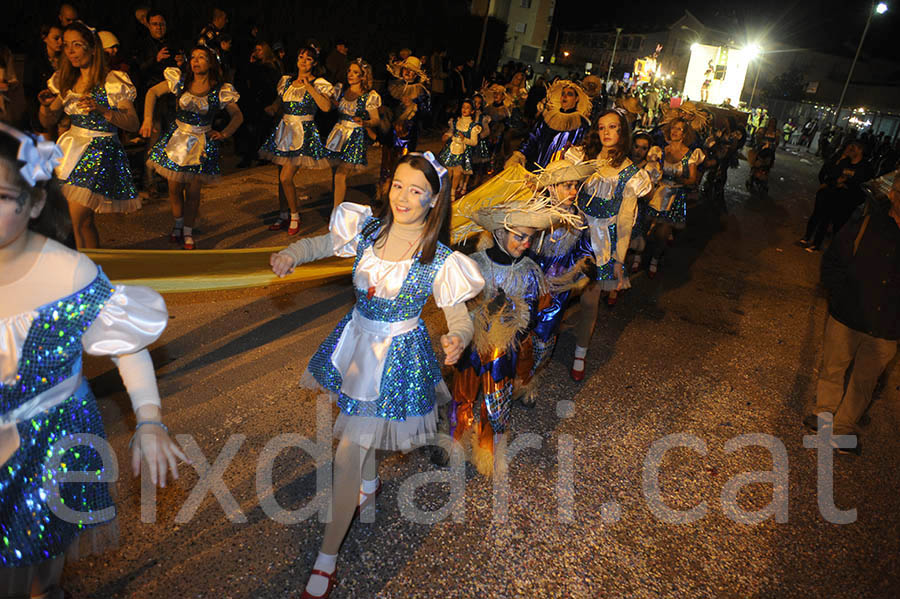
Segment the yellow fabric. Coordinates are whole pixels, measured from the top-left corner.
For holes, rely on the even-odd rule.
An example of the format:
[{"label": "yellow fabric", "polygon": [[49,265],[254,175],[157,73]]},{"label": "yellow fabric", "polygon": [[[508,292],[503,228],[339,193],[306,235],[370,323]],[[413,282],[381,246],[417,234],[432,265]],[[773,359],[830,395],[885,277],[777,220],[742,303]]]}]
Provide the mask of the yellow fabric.
[{"label": "yellow fabric", "polygon": [[[331,258],[298,266],[292,274],[282,278],[276,277],[269,266],[269,256],[283,247],[225,250],[124,250],[106,249],[86,250],[82,252],[100,266],[114,283],[147,286],[161,293],[170,293],[249,288],[281,283],[317,281],[349,275],[352,269],[353,258]],[[508,199],[512,194],[525,196],[531,192],[522,185],[529,173],[521,166],[516,165],[505,170],[454,203],[451,225],[453,242],[458,242],[473,234],[465,229],[471,221],[459,215],[460,209],[471,205],[486,206]]]}]

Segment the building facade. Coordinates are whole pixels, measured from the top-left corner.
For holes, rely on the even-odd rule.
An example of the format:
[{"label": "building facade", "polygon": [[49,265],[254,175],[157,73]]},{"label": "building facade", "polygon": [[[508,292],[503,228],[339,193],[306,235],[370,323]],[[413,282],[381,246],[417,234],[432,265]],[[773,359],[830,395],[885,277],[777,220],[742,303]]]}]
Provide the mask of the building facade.
[{"label": "building facade", "polygon": [[471,13],[482,17],[486,14],[507,23],[506,40],[504,47],[504,59],[509,59],[526,62],[537,63],[546,50],[555,7],[555,0],[473,0],[471,4]]}]

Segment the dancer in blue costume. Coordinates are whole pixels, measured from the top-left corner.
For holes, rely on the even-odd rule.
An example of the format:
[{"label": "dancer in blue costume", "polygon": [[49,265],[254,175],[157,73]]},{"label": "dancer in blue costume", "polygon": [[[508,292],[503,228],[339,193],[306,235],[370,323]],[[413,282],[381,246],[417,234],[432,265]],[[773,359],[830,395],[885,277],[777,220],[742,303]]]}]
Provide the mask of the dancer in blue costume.
[{"label": "dancer in blue costume", "polygon": [[[634,135],[632,149],[630,158],[635,165],[647,172],[654,186],[659,182],[662,172],[659,163],[660,152],[658,147],[652,147],[652,139],[648,132],[639,132]],[[650,227],[648,209],[649,211],[649,201],[652,197],[653,187],[647,194],[638,198],[638,209],[635,223],[632,229],[630,248],[632,252],[632,263],[630,269],[631,273],[637,273],[641,267],[642,254],[646,247],[646,238]]]},{"label": "dancer in blue costume", "polygon": [[347,188],[347,178],[350,174],[364,170],[367,166],[367,150],[370,143],[367,128],[375,127],[380,121],[378,110],[382,103],[380,95],[373,89],[373,78],[371,66],[359,57],[348,65],[346,85],[340,84],[335,86],[335,99],[339,112],[338,120],[327,138],[326,147],[329,152],[329,160],[334,170],[334,180],[333,191],[335,208],[345,200]]},{"label": "dancer in blue costume", "polygon": [[449,128],[442,138],[445,144],[438,157],[439,162],[449,170],[451,178],[451,201],[465,194],[465,189],[468,176],[473,173],[473,150],[479,143],[481,127],[474,117],[474,105],[471,99],[463,99],[460,104],[460,111],[458,116],[448,121]]},{"label": "dancer in blue costume", "polygon": [[404,155],[394,173],[389,202],[373,217],[370,208],[347,202],[333,212],[328,234],[298,241],[270,258],[273,271],[281,277],[291,271],[296,265],[334,255],[355,258],[352,281],[357,297],[354,309],[342,319],[313,356],[300,385],[327,391],[335,400],[340,410],[334,426],[340,441],[334,458],[333,519],[326,526],[320,552],[305,590],[303,598],[328,597],[335,583],[336,555],[357,508],[370,505],[379,487],[374,450],[404,450],[430,442],[437,429],[436,405],[451,399],[420,313],[430,296],[445,313],[449,332],[441,337],[446,364],[455,364],[473,336],[465,302],[479,293],[484,283],[476,264],[469,258],[448,248],[450,211],[448,173],[429,153]]},{"label": "dancer in blue costume", "polygon": [[596,321],[600,297],[604,291],[608,293],[608,302],[614,305],[617,292],[631,287],[624,266],[637,211],[637,198],[648,193],[653,185],[647,172],[634,165],[628,157],[631,149],[629,124],[623,113],[618,110],[610,110],[601,114],[597,124],[585,147],[585,156],[596,157],[598,170],[583,185],[577,200],[577,205],[584,215],[596,264],[594,280],[581,296],[582,313],[576,336],[576,346],[571,375],[574,380],[581,381],[584,377],[584,360]]},{"label": "dancer in blue costume", "polygon": [[[66,231],[65,200],[47,184],[64,153],[57,147],[0,123],[0,340],[0,540],[0,591],[6,597],[63,596],[58,584],[65,558],[108,548],[116,542],[116,511],[109,484],[116,476],[98,405],[82,373],[82,353],[110,356],[116,363],[137,414],[139,434],[133,439],[132,464],[137,474],[145,466],[153,483],[165,486],[168,470],[177,479],[176,458],[187,459],[170,439],[161,420],[160,402],[152,362],[145,347],[156,340],[169,322],[165,304],[157,292],[141,287],[114,286],[91,260],[59,243]],[[74,482],[75,473],[86,477],[85,482]]]},{"label": "dancer in blue costume", "polygon": [[[184,72],[174,67],[164,69],[165,80],[147,91],[144,108],[144,120],[141,130],[142,137],[149,137],[152,131],[153,113],[157,98],[168,93],[176,95],[176,119],[151,150],[146,165],[167,179],[170,205],[175,222],[169,240],[174,243],[181,241],[185,250],[194,250],[193,228],[198,215],[203,183],[217,180],[221,175],[220,154],[222,141],[231,137],[244,120],[237,104],[239,95],[233,86],[225,81],[217,56],[206,46],[198,46],[191,51],[189,68]],[[222,132],[212,129],[213,118],[223,109],[231,118]]]},{"label": "dancer in blue costume", "polygon": [[510,157],[506,163],[507,167],[514,163],[524,165],[530,172],[545,167],[550,161],[563,155],[567,148],[582,144],[584,136],[590,128],[589,116],[592,108],[590,99],[579,85],[567,80],[560,80],[548,87],[546,99],[538,121],[517,150]]},{"label": "dancer in blue costume", "polygon": [[48,88],[39,95],[41,124],[51,132],[64,113],[69,116],[71,127],[57,140],[65,155],[54,173],[62,184],[62,191],[68,202],[77,248],[96,248],[99,244],[99,236],[94,221],[94,213],[132,212],[139,209],[141,204],[133,184],[126,154],[119,140],[118,129],[137,131],[139,122],[133,104],[137,91],[125,72],[109,70],[101,43],[95,31],[78,20],[66,27],[63,35],[64,47],[59,69],[48,82]]},{"label": "dancer in blue costume", "polygon": [[[540,241],[529,251],[529,255],[540,267],[545,276],[554,283],[551,287],[551,301],[549,306],[538,313],[532,334],[535,372],[543,366],[552,356],[566,309],[573,289],[589,282],[583,274],[593,272],[594,260],[589,236],[583,217],[574,204],[583,181],[595,173],[596,166],[592,161],[576,163],[568,159],[560,159],[552,162],[537,176],[536,187],[549,197],[560,210],[567,212],[575,218],[567,224],[562,224],[545,233]],[[533,396],[523,395],[521,401],[527,408],[534,404]]]},{"label": "dancer in blue costume", "polygon": [[475,93],[472,98],[473,102],[474,114],[473,118],[481,128],[478,143],[472,150],[472,157],[474,177],[470,184],[470,188],[475,188],[482,184],[487,178],[490,169],[492,156],[489,143],[489,138],[491,134],[491,116],[486,113],[486,109],[484,96],[480,93]]},{"label": "dancer in blue costume", "polygon": [[700,179],[699,167],[706,157],[700,148],[691,149],[696,140],[696,135],[690,124],[683,118],[674,118],[662,128],[667,144],[661,151],[655,148],[655,155],[662,167],[662,179],[649,203],[648,216],[652,226],[650,236],[653,241],[648,274],[651,278],[657,273],[659,262],[672,235],[674,230],[685,229],[687,218],[687,199],[690,192],[696,189]]},{"label": "dancer in blue costume", "polygon": [[274,115],[281,109],[284,113],[277,126],[259,150],[260,157],[279,166],[278,184],[280,218],[268,228],[274,231],[286,229],[289,236],[296,235],[299,231],[300,220],[294,176],[300,168],[307,170],[329,168],[328,153],[321,139],[314,117],[319,110],[327,112],[333,108],[333,86],[326,80],[313,74],[319,58],[318,48],[307,46],[300,49],[297,55],[297,75],[283,75],[277,86],[278,97],[266,110]]}]

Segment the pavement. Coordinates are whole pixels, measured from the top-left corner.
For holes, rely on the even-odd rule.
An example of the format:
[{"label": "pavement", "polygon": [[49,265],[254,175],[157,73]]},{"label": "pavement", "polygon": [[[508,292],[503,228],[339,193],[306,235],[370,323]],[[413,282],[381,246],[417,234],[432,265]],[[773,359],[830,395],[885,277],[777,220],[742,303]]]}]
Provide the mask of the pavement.
[{"label": "pavement", "polygon": [[[587,359],[587,377],[579,385],[567,377],[575,341],[569,325],[542,379],[536,408],[513,407],[510,441],[517,451],[510,463],[506,495],[468,465],[446,472],[432,466],[423,451],[390,455],[379,464],[385,485],[374,523],[354,522],[342,549],[334,598],[774,598],[887,599],[900,596],[900,447],[898,443],[900,374],[894,362],[877,390],[860,457],[834,456],[833,485],[819,484],[818,450],[805,448],[801,420],[813,402],[826,308],[818,283],[819,256],[795,247],[811,207],[819,161],[804,154],[779,151],[768,199],[751,198],[743,188],[747,164],[731,172],[727,195],[729,213],[720,220],[696,210],[653,281],[640,273],[612,311],[602,307]],[[112,446],[119,456],[119,549],[67,565],[63,585],[73,598],[262,598],[299,597],[318,550],[322,526],[313,516],[290,523],[267,514],[308,507],[317,495],[314,459],[294,445],[325,430],[332,411],[296,384],[316,347],[353,304],[349,280],[235,291],[167,295],[171,325],[152,349],[168,425],[199,458],[158,494],[141,516],[141,484],[130,475],[126,448],[134,423],[119,377],[108,361],[88,358],[85,369],[100,402]],[[276,210],[274,166],[235,171],[204,191],[198,247],[221,248],[279,245],[288,239],[263,227]],[[134,216],[100,216],[101,241],[111,247],[165,248],[170,221],[163,201],[156,201]],[[330,206],[327,170],[302,181],[313,197],[303,211],[303,235],[324,231]],[[351,180],[353,201],[371,195],[375,168]],[[430,303],[423,316],[435,338],[446,328],[440,312]],[[218,499],[206,491],[197,470],[218,481]],[[443,518],[409,518],[410,502]],[[427,471],[429,479],[456,480],[413,488]],[[273,490],[265,490],[269,464]]]}]

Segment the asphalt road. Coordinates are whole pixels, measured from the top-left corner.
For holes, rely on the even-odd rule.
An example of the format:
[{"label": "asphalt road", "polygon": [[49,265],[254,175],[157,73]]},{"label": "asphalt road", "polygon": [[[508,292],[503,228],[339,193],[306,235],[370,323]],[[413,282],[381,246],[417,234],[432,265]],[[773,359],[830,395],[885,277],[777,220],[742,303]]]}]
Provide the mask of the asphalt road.
[{"label": "asphalt road", "polygon": [[[586,381],[578,385],[567,377],[575,338],[567,329],[542,380],[536,409],[513,408],[512,443],[526,445],[512,460],[506,496],[469,466],[457,472],[463,495],[438,522],[423,523],[401,516],[401,501],[417,473],[436,471],[422,452],[388,456],[379,467],[386,487],[378,502],[376,522],[353,524],[338,561],[340,581],[333,598],[630,597],[645,598],[888,598],[900,596],[900,505],[898,371],[893,365],[876,395],[860,458],[834,457],[833,512],[822,511],[828,489],[817,492],[817,450],[804,448],[801,419],[813,400],[826,308],[817,284],[820,257],[795,247],[811,206],[818,161],[779,151],[768,200],[751,199],[743,189],[746,165],[732,172],[728,192],[729,214],[719,223],[696,211],[653,281],[640,274],[612,312],[603,308],[588,356]],[[296,385],[314,349],[353,304],[348,279],[313,286],[287,285],[240,291],[167,296],[171,326],[152,348],[168,425],[219,470],[232,500],[221,502],[202,490],[196,469],[182,464],[182,478],[157,494],[155,523],[141,522],[140,484],[130,476],[125,448],[134,422],[118,377],[109,362],[93,359],[85,363],[119,461],[119,550],[68,565],[63,584],[72,597],[210,597],[259,598],[299,596],[316,555],[322,527],[313,517],[286,524],[270,517],[273,498],[285,511],[306,507],[316,495],[316,467],[310,455],[289,446],[272,462],[264,448],[281,434],[316,439],[316,397]],[[205,191],[199,248],[265,246],[286,242],[285,234],[266,232],[262,222],[275,210],[275,168],[270,166],[239,171]],[[113,247],[164,248],[170,221],[160,200],[136,215],[100,217],[102,242]],[[330,205],[326,172],[308,180],[313,199],[303,212],[305,235],[323,230]],[[420,510],[438,510],[448,502],[450,484],[431,484],[411,494]],[[273,493],[258,497],[259,465],[271,464]],[[766,509],[776,497],[777,511],[757,524],[740,519],[739,513]],[[372,173],[355,178],[352,200],[372,191]],[[435,337],[446,326],[432,303],[424,315]],[[748,434],[757,446],[734,445]],[[665,444],[690,444],[662,453]]]}]

